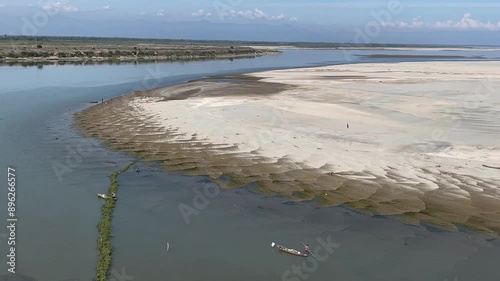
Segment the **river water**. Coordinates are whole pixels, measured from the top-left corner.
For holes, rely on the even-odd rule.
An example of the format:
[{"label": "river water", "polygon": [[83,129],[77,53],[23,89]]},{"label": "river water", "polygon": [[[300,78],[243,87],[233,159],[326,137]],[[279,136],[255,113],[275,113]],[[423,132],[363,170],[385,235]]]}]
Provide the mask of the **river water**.
[{"label": "river water", "polygon": [[[387,217],[367,216],[342,207],[320,207],[314,202],[289,202],[286,198],[254,192],[255,186],[231,190],[219,190],[206,178],[180,175],[160,170],[155,163],[139,163],[120,177],[119,200],[113,217],[113,267],[110,280],[401,280],[470,280],[499,281],[500,241],[466,231],[451,233],[429,226],[411,226]],[[387,58],[369,59],[358,54],[381,54],[381,51],[359,51],[354,53],[339,51],[288,50],[282,55],[249,59],[172,63],[80,65],[47,65],[42,67],[0,66],[0,175],[1,197],[0,216],[7,226],[7,167],[15,167],[17,182],[16,276],[7,272],[7,229],[0,230],[0,280],[29,280],[48,281],[93,280],[97,260],[97,227],[103,202],[95,194],[108,191],[110,174],[133,161],[126,153],[108,150],[97,140],[82,138],[73,127],[73,114],[102,99],[108,99],[134,91],[170,85],[209,75],[330,64],[402,60]],[[279,253],[271,245],[271,241],[302,250],[303,242],[318,250],[316,258],[307,259]],[[498,53],[478,51],[447,51],[438,54],[473,56],[482,55],[491,59],[500,57]],[[141,173],[133,172],[140,167]]]}]

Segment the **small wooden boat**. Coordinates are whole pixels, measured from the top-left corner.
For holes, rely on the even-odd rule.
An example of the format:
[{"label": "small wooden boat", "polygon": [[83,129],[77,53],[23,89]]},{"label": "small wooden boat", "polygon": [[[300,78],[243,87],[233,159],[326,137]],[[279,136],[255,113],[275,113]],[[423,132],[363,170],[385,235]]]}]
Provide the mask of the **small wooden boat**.
[{"label": "small wooden boat", "polygon": [[[107,200],[105,199],[111,198],[111,197],[105,194],[97,194],[98,197]],[[112,198],[115,200],[117,199],[115,195],[114,194]]]},{"label": "small wooden boat", "polygon": [[274,247],[278,248],[279,251],[294,255],[303,257],[307,257],[308,256],[307,253],[303,253],[297,250],[285,247],[281,245],[277,244],[273,242],[272,242],[271,246]]},{"label": "small wooden boat", "polygon": [[105,194],[97,194],[98,197],[104,199],[108,199],[108,196]]}]

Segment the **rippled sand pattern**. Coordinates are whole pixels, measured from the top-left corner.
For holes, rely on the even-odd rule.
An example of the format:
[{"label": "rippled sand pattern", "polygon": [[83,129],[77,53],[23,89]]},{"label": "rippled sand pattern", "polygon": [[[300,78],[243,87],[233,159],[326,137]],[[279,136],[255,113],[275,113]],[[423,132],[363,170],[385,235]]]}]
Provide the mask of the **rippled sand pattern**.
[{"label": "rippled sand pattern", "polygon": [[[370,214],[395,215],[410,223],[432,223],[452,230],[464,226],[494,236],[500,234],[500,171],[482,165],[495,166],[499,150],[500,124],[498,120],[498,97],[489,95],[491,107],[468,108],[446,114],[462,116],[460,127],[463,131],[476,129],[482,133],[447,132],[448,139],[428,137],[430,127],[445,128],[454,122],[444,116],[447,106],[458,102],[451,97],[456,90],[448,88],[455,81],[463,82],[459,64],[433,69],[432,64],[414,64],[334,66],[330,67],[266,72],[249,75],[218,77],[190,82],[183,85],[131,94],[89,108],[76,115],[77,125],[86,135],[104,140],[111,149],[129,152],[148,161],[156,161],[168,169],[188,174],[209,176],[221,186],[231,188],[258,181],[262,192],[285,194],[297,200],[314,199],[325,205],[347,205]],[[274,109],[285,115],[286,124],[276,122],[268,115]],[[344,119],[352,123],[349,131],[339,133],[338,118],[344,127]],[[490,84],[496,87],[500,77],[494,70],[489,76],[496,74]],[[272,131],[272,137],[256,137],[264,133]],[[490,69],[485,65],[472,65],[481,69]],[[483,143],[483,147],[477,148],[473,144]],[[457,69],[457,73],[450,74],[450,69]],[[383,95],[387,89],[397,89]],[[470,134],[478,136],[468,140]]]}]

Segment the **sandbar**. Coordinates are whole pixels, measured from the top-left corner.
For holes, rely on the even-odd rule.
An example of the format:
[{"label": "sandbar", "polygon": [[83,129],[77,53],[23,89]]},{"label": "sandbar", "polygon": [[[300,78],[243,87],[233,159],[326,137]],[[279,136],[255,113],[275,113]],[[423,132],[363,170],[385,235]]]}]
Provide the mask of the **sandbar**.
[{"label": "sandbar", "polygon": [[187,174],[206,175],[225,187],[237,187],[256,182],[262,192],[283,194],[297,200],[316,200],[323,205],[346,205],[371,215],[391,215],[411,223],[429,223],[456,230],[464,227],[494,236],[500,234],[500,174],[496,168],[500,159],[500,62],[449,62],[374,63],[326,66],[211,77],[175,86],[130,94],[90,107],[76,115],[77,125],[87,135],[104,140],[113,149],[130,152],[146,160],[155,161],[166,168]]}]

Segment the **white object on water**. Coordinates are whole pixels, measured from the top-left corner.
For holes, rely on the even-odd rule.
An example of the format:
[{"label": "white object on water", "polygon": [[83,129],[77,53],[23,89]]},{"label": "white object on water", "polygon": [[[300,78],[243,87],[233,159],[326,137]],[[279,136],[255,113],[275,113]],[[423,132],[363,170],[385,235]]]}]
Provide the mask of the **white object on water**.
[{"label": "white object on water", "polygon": [[97,196],[100,198],[104,199],[108,199],[108,196],[106,194],[102,194],[98,193]]},{"label": "white object on water", "polygon": [[276,245],[273,241],[271,245],[273,247]]},{"label": "white object on water", "polygon": [[169,249],[169,244],[167,241],[166,246],[166,250],[168,253]]}]

